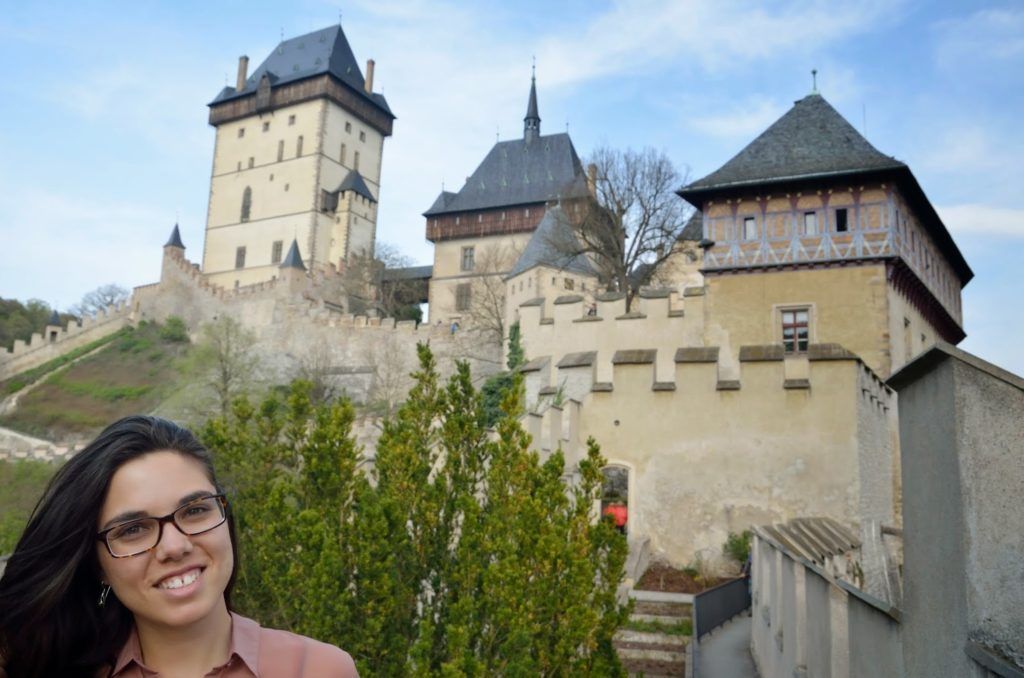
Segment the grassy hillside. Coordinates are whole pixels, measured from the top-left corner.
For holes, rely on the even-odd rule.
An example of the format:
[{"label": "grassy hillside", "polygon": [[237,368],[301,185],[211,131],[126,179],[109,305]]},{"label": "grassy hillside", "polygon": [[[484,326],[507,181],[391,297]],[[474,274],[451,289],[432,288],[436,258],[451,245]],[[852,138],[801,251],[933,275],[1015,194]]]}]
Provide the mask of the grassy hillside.
[{"label": "grassy hillside", "polygon": [[181,333],[150,323],[123,330],[106,347],[65,369],[56,371],[39,386],[22,395],[16,410],[0,419],[0,425],[32,435],[56,441],[75,440],[92,437],[112,421],[129,414],[150,412],[172,393],[181,388],[180,377],[181,367],[189,349],[187,338]]},{"label": "grassy hillside", "polygon": [[0,461],[0,487],[4,488],[0,495],[0,554],[9,554],[13,549],[33,509],[49,479],[57,469],[57,465],[44,462],[27,460],[19,461]]}]

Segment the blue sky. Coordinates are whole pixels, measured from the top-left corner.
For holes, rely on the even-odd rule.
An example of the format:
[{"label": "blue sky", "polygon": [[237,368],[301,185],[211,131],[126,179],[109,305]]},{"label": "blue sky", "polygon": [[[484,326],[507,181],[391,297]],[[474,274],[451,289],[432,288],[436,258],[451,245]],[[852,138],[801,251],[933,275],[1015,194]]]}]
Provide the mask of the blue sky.
[{"label": "blue sky", "polygon": [[26,3],[6,7],[0,22],[0,60],[5,66],[0,122],[0,297],[40,298],[63,309],[102,283],[137,285],[157,281],[162,245],[177,217],[190,259],[200,261],[214,137],[205,106],[234,74],[239,54],[249,54],[254,69],[284,35],[290,37],[337,22],[339,14],[358,61],[377,60],[376,81],[399,119],[385,146],[378,236],[422,264],[432,261],[421,215],[444,185],[457,189],[499,136],[520,136],[528,91],[531,57],[536,55],[542,133],[568,130],[582,156],[598,145],[659,148],[695,179],[719,167],[809,91],[814,67],[822,94],[880,150],[909,163],[977,275],[963,292],[967,338],[960,346],[1017,373],[1024,373],[1024,356],[1016,347],[1024,332],[1019,254],[1024,238],[1024,5],[1019,2],[750,2],[726,0],[653,1],[461,2],[366,0],[335,2]]}]

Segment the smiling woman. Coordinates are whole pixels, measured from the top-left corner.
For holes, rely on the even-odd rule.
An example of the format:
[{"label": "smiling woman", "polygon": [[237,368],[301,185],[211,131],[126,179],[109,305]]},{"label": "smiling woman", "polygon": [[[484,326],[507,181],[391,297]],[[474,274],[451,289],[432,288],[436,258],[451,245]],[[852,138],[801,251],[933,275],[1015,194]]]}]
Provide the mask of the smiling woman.
[{"label": "smiling woman", "polygon": [[45,676],[357,676],[351,656],[332,646],[282,631],[261,628],[257,623],[230,611],[230,596],[237,559],[237,546],[229,502],[215,479],[210,454],[189,431],[160,418],[133,416],[114,423],[52,478],[0,579],[0,677]]}]

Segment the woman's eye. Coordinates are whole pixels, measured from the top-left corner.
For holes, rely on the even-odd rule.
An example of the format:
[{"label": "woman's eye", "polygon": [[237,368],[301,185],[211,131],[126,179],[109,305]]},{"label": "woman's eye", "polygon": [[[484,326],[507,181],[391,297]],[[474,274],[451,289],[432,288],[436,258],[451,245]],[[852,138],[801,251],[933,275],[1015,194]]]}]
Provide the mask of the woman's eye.
[{"label": "woman's eye", "polygon": [[149,530],[149,526],[144,523],[135,523],[123,526],[112,533],[112,538],[120,540],[129,540],[140,537]]}]

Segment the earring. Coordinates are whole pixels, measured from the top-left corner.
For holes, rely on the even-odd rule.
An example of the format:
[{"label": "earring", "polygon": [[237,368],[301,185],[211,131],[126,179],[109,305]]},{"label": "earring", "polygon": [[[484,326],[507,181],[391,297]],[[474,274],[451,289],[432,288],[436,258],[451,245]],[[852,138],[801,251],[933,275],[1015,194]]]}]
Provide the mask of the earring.
[{"label": "earring", "polygon": [[98,606],[101,608],[103,608],[110,593],[111,589],[110,585],[108,584],[102,588],[100,596],[99,595]]}]

